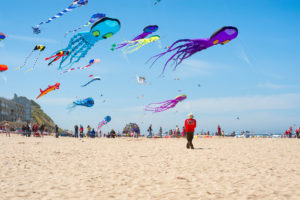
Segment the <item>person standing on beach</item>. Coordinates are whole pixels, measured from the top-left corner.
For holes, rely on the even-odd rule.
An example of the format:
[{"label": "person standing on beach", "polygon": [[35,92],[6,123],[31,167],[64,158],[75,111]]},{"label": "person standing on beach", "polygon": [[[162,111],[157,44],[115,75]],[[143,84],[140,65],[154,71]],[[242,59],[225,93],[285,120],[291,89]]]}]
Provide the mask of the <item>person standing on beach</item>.
[{"label": "person standing on beach", "polygon": [[176,125],[175,132],[175,137],[179,137],[180,135],[180,130],[178,126],[179,125]]},{"label": "person standing on beach", "polygon": [[11,137],[10,136],[9,123],[7,121],[5,124],[6,136],[7,136]]},{"label": "person standing on beach", "polygon": [[151,123],[148,129],[149,134],[148,137],[152,138],[152,125]]},{"label": "person standing on beach", "polygon": [[55,130],[56,138],[60,137],[59,136],[59,130],[57,125],[55,125]]},{"label": "person standing on beach", "polygon": [[116,137],[116,133],[113,128],[110,133],[110,138],[115,138]]},{"label": "person standing on beach", "polygon": [[159,136],[162,137],[162,131],[163,133],[162,127],[160,127],[159,132]]},{"label": "person standing on beach", "polygon": [[90,137],[91,129],[90,125],[88,125],[87,128],[87,137]]},{"label": "person standing on beach", "polygon": [[78,138],[78,126],[76,125],[74,126],[75,132],[75,138]]},{"label": "person standing on beach", "polygon": [[41,136],[43,136],[43,133],[45,128],[45,124],[42,124],[39,129]]},{"label": "person standing on beach", "polygon": [[80,138],[83,138],[84,137],[83,132],[84,130],[82,125],[80,125]]},{"label": "person standing on beach", "polygon": [[194,147],[192,143],[192,142],[194,135],[194,131],[196,127],[196,119],[195,121],[194,116],[191,112],[188,116],[188,119],[185,120],[185,128],[187,135],[187,144],[186,146],[189,150],[189,148],[194,149]]}]

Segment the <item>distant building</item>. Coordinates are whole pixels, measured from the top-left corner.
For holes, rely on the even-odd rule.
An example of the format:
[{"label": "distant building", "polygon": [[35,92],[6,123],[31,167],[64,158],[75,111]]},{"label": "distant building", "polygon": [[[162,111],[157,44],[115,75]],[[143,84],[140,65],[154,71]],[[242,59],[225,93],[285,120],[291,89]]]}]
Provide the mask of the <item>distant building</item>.
[{"label": "distant building", "polygon": [[13,101],[3,98],[0,97],[0,120],[2,121],[6,120],[7,121],[16,121],[21,120],[21,121],[25,120],[25,110],[23,106]]},{"label": "distant building", "polygon": [[4,98],[0,97],[0,121],[5,121],[3,120],[10,121],[23,121],[30,122],[32,118],[31,115],[31,101],[24,97],[19,97],[15,94],[13,99],[11,100]]},{"label": "distant building", "polygon": [[30,100],[25,97],[20,97],[22,96],[18,97],[15,93],[14,96],[15,97],[11,100],[23,106],[25,111],[25,119],[21,121],[25,121],[30,122],[32,118],[32,107],[31,100]]}]

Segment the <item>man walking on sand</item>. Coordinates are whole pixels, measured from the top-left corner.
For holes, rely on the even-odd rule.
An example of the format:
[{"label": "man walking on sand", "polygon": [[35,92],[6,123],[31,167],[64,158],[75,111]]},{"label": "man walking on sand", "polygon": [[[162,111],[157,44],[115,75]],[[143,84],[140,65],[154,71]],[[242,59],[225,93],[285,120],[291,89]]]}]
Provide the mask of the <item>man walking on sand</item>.
[{"label": "man walking on sand", "polygon": [[185,120],[185,129],[187,137],[187,144],[186,146],[189,150],[189,148],[194,149],[194,147],[192,143],[192,142],[194,135],[194,131],[196,127],[196,120],[192,118],[194,118],[194,117],[192,113],[191,112],[188,116],[188,119]]}]

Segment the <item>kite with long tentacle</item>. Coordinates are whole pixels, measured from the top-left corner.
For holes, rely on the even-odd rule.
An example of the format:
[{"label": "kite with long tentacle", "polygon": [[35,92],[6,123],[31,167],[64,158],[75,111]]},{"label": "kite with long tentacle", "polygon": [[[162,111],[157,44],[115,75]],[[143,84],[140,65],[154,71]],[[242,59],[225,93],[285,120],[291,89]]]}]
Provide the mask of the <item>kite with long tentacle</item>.
[{"label": "kite with long tentacle", "polygon": [[90,97],[85,99],[79,100],[77,100],[73,102],[73,104],[68,108],[71,109],[72,109],[76,107],[77,106],[92,107],[94,105],[94,101],[93,98]]},{"label": "kite with long tentacle", "polygon": [[89,21],[85,24],[73,30],[71,30],[65,33],[65,38],[69,33],[73,33],[76,32],[81,29],[85,27],[91,26],[90,25],[106,16],[105,14],[101,13],[97,13],[93,15],[92,16]]},{"label": "kite with long tentacle", "polygon": [[160,39],[160,36],[156,35],[153,36],[149,37],[150,38],[141,39],[134,41],[129,41],[130,46],[129,44],[126,48],[122,51],[126,54],[129,53],[132,53],[138,50],[142,47],[148,44],[156,41]]},{"label": "kite with long tentacle", "polygon": [[[168,53],[173,53],[173,54],[167,61],[164,66],[162,74],[164,73],[166,66],[170,63],[168,62],[174,61],[175,66],[174,69],[186,59],[198,52],[213,46],[219,44],[223,45],[226,44],[237,37],[238,33],[238,29],[236,27],[230,26],[225,26],[220,29],[213,34],[210,38],[196,39],[182,39],[175,42],[164,52],[155,56],[151,57],[149,60],[155,58],[154,63],[153,61],[152,66],[157,60],[163,56]],[[184,43],[180,45],[179,46],[180,43]]]},{"label": "kite with long tentacle", "polygon": [[33,70],[40,56],[41,52],[43,52],[44,51],[46,47],[43,45],[36,45],[29,55],[26,57],[24,62],[22,66],[16,68],[18,71],[18,69],[22,69],[26,65],[28,60],[31,56],[34,51],[39,51],[38,57],[36,58],[32,67],[25,72],[27,72]]},{"label": "kite with long tentacle", "polygon": [[54,62],[58,60],[64,56],[67,56],[69,54],[69,50],[68,52],[61,51],[56,54],[50,57],[44,59],[46,60],[46,61],[50,59],[55,58],[47,65],[49,66]]},{"label": "kite with long tentacle", "polygon": [[[79,62],[81,58],[84,58],[87,54],[88,52],[96,43],[97,42],[101,40],[110,38],[120,30],[120,23],[118,19],[113,19],[111,18],[105,17],[101,19],[94,23],[90,30],[90,32],[84,32],[78,33],[74,36],[71,39],[66,49],[60,50],[53,54],[57,54],[60,51],[70,52],[69,55],[63,57],[60,63],[59,69],[62,69],[69,68],[75,63]],[[64,63],[67,62],[66,64]]]},{"label": "kite with long tentacle", "polygon": [[83,67],[69,68],[71,69],[66,70],[61,73],[62,74],[73,71],[78,69],[82,70],[87,68],[91,66],[96,63],[99,63],[100,61],[100,59],[94,59],[90,60],[88,65]]},{"label": "kite with long tentacle", "polygon": [[149,35],[157,31],[159,27],[156,25],[150,25],[148,26],[143,29],[143,33],[135,37],[135,38],[130,41],[126,41],[120,44],[113,44],[111,49],[112,51],[116,49],[119,49],[128,45],[129,44],[134,44],[135,41],[146,38]]},{"label": "kite with long tentacle", "polygon": [[100,77],[93,77],[92,80],[91,80],[85,84],[80,87],[85,87],[91,83],[98,80],[102,80],[101,79]]},{"label": "kite with long tentacle", "polygon": [[33,33],[38,34],[42,31],[40,29],[39,27],[44,24],[50,23],[53,20],[59,18],[68,12],[69,12],[75,9],[76,8],[87,5],[88,4],[88,0],[74,0],[71,5],[59,13],[52,17],[47,20],[47,21],[39,23],[39,24],[34,27],[32,27],[33,29]]},{"label": "kite with long tentacle", "polygon": [[185,95],[179,95],[181,96],[177,96],[175,99],[164,101],[165,102],[156,103],[152,103],[147,106],[146,105],[145,111],[150,111],[155,113],[160,112],[162,112],[175,107],[178,103],[186,99],[188,97]]},{"label": "kite with long tentacle", "polygon": [[110,116],[106,116],[103,121],[99,122],[97,129],[97,132],[105,125],[111,121],[111,117]]},{"label": "kite with long tentacle", "polygon": [[43,90],[40,89],[41,94],[35,99],[38,99],[48,93],[54,90],[59,89],[60,85],[60,83],[56,83],[56,84],[52,86],[50,84],[47,89]]}]

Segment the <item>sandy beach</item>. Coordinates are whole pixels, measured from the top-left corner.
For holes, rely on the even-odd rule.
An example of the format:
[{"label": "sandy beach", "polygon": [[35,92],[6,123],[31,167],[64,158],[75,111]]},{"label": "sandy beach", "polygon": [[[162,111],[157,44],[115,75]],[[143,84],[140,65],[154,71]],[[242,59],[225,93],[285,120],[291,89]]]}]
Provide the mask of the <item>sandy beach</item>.
[{"label": "sandy beach", "polygon": [[195,150],[185,149],[186,139],[153,139],[139,138],[95,139],[55,138],[50,136],[42,138],[28,138],[14,135],[10,138],[1,133],[0,138],[0,200],[21,199],[82,199],[158,199],[189,199],[193,200],[206,199],[292,199],[296,200],[300,199],[300,139],[266,139],[258,138],[254,139],[218,138],[194,139]]}]

